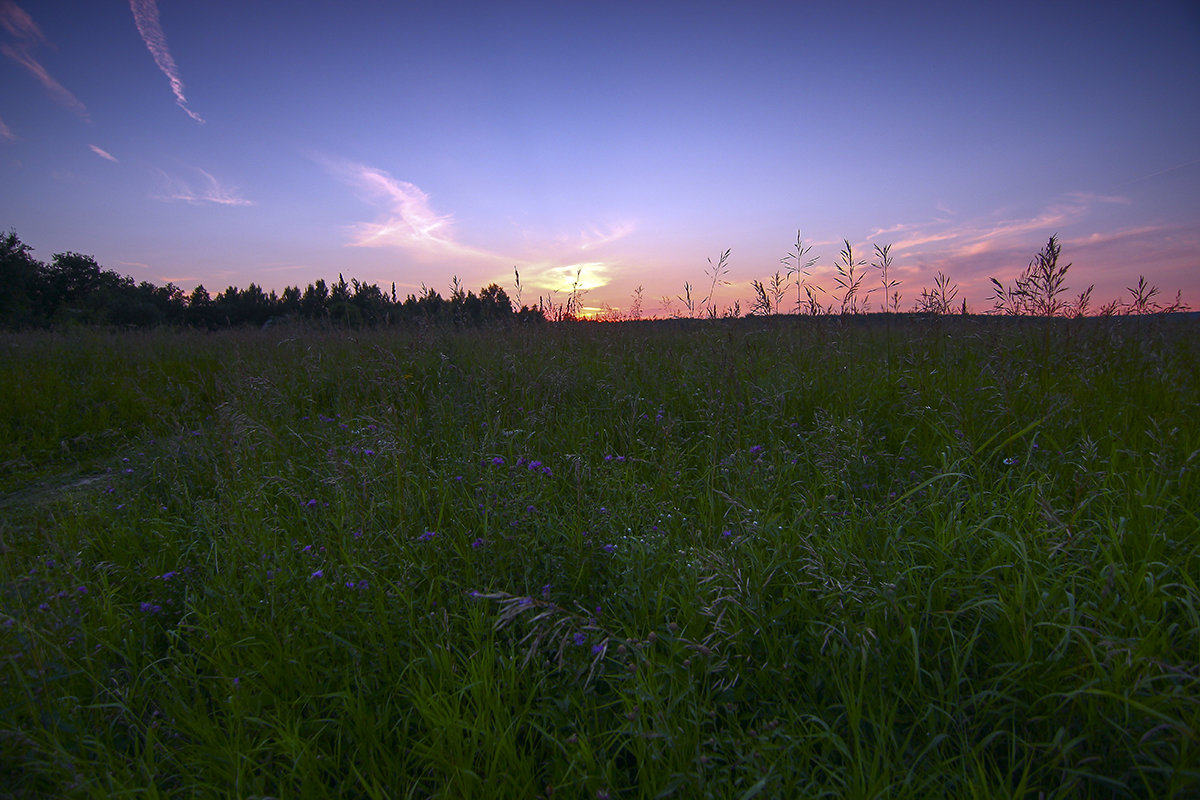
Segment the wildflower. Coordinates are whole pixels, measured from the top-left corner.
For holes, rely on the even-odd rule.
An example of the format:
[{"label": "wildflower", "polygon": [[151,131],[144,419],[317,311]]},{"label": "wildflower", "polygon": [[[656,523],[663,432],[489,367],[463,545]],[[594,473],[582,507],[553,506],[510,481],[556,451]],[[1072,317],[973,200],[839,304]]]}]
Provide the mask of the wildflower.
[{"label": "wildflower", "polygon": [[324,573],[322,569],[317,569],[310,575],[310,579],[318,579],[324,577]]},{"label": "wildflower", "polygon": [[79,585],[76,590],[80,594],[88,594],[88,588],[83,585]]},{"label": "wildflower", "polygon": [[491,458],[491,463],[498,466],[503,465],[505,462],[503,458],[499,456]]},{"label": "wildflower", "polygon": [[478,549],[484,546],[485,542],[483,538],[476,538],[471,544],[472,549]]},{"label": "wildflower", "polygon": [[175,577],[179,573],[173,570],[165,573],[157,577],[159,580],[168,581]]},{"label": "wildflower", "polygon": [[603,551],[610,554],[615,552],[617,548],[615,544],[605,544],[602,548]]},{"label": "wildflower", "polygon": [[315,499],[311,499],[306,502],[306,507],[311,508],[318,506],[318,501]]},{"label": "wildflower", "polygon": [[548,600],[550,596],[551,588],[551,584],[547,584],[542,586],[540,591],[543,598]]},{"label": "wildflower", "polygon": [[542,467],[542,474],[548,477],[553,477],[553,473],[549,467]]},{"label": "wildflower", "polygon": [[727,529],[722,532],[722,537],[727,538],[731,537],[732,535],[732,531],[728,529]]},{"label": "wildflower", "polygon": [[426,531],[416,538],[421,542],[427,542],[435,539],[436,533],[432,531]]},{"label": "wildflower", "polygon": [[603,644],[598,643],[593,646],[591,651],[593,655],[601,655],[605,649]]},{"label": "wildflower", "polygon": [[587,638],[585,634],[581,632],[576,632],[573,636],[573,641],[576,646],[581,646],[585,644]]},{"label": "wildflower", "polygon": [[1010,466],[1015,465],[1019,460],[1015,457],[1008,457],[1003,460],[1003,463]]},{"label": "wildflower", "polygon": [[160,613],[162,610],[161,606],[148,601],[140,603],[140,609],[144,614],[151,615]]},{"label": "wildflower", "polygon": [[755,445],[750,448],[749,451],[750,454],[756,454],[761,452],[764,448],[760,445]]}]

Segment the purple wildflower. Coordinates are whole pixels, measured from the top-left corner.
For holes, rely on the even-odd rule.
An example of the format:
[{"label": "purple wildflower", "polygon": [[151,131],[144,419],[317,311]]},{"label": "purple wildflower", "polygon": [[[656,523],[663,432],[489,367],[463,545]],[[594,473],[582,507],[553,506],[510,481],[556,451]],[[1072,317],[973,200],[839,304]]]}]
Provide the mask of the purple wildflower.
[{"label": "purple wildflower", "polygon": [[436,533],[432,531],[426,531],[416,538],[421,542],[427,542],[435,539]]},{"label": "purple wildflower", "polygon": [[483,538],[476,538],[471,544],[472,549],[478,549],[484,546],[485,542]]},{"label": "purple wildflower", "polygon": [[573,637],[574,644],[577,646],[581,646],[585,644],[587,638],[585,634],[581,632],[576,632]]},{"label": "purple wildflower", "polygon": [[317,569],[311,574],[310,579],[318,579],[324,577],[324,573],[322,569]]}]

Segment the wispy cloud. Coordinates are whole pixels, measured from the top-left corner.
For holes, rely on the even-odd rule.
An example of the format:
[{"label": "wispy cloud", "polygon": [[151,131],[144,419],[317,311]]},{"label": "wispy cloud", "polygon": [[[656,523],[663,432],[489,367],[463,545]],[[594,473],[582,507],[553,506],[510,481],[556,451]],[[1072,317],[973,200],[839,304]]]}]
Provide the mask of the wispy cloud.
[{"label": "wispy cloud", "polygon": [[90,150],[102,158],[114,163],[119,163],[118,159],[103,149],[93,144],[89,144],[88,146]]},{"label": "wispy cloud", "polygon": [[635,231],[637,226],[632,222],[622,222],[603,229],[596,226],[592,226],[580,232],[579,237],[580,242],[579,249],[585,251],[595,249],[627,237]]},{"label": "wispy cloud", "polygon": [[465,243],[460,239],[454,215],[436,208],[431,196],[413,183],[397,179],[380,169],[357,163],[334,160],[313,156],[334,175],[357,190],[365,200],[379,207],[381,213],[375,220],[349,225],[350,247],[395,247],[427,262],[442,261],[455,266],[472,264],[492,271],[502,266],[507,277],[516,266],[526,287],[552,292],[570,291],[573,286],[585,291],[601,287],[609,283],[616,269],[610,262],[602,261],[596,251],[631,234],[637,227],[630,221],[605,226],[585,225],[575,235],[547,237],[543,243],[521,248],[526,251],[523,257]]},{"label": "wispy cloud", "polygon": [[168,79],[177,103],[186,114],[199,124],[204,124],[204,119],[188,107],[180,72],[168,48],[165,35],[162,29],[156,0],[129,0],[136,27],[158,67]]},{"label": "wispy cloud", "polygon": [[327,163],[332,171],[363,194],[367,200],[382,207],[382,213],[373,221],[350,225],[351,245],[361,247],[397,247],[428,258],[451,257],[476,259],[487,262],[513,262],[508,257],[459,242],[454,234],[454,216],[434,211],[429,195],[412,183],[396,179],[383,170],[351,162]]},{"label": "wispy cloud", "polygon": [[159,171],[166,188],[156,199],[167,201],[181,201],[196,205],[207,203],[232,206],[252,206],[253,202],[242,197],[236,187],[222,185],[211,173],[199,168],[194,169],[202,178],[199,187],[161,171]]},{"label": "wispy cloud", "polygon": [[1037,232],[1054,233],[1058,228],[1081,222],[1096,206],[1104,204],[1129,204],[1126,197],[1082,192],[1071,192],[1063,195],[1033,214],[1012,216],[1001,209],[986,216],[963,222],[939,219],[924,222],[899,224],[875,230],[867,237],[868,241],[890,235],[899,235],[892,243],[892,251],[898,255],[904,251],[917,251],[931,244],[941,245],[938,249],[949,259],[973,256],[1005,249],[1009,246],[1023,246],[1028,235]]},{"label": "wispy cloud", "polygon": [[[874,230],[866,240],[881,243],[890,241],[896,271],[910,287],[929,283],[939,271],[951,275],[974,305],[990,292],[988,278],[994,276],[1004,281],[1019,273],[1051,234],[1060,233],[1069,252],[1083,256],[1086,247],[1095,253],[1105,237],[1081,234],[1079,229],[1103,206],[1130,204],[1124,196],[1071,191],[1057,197],[1042,207],[1022,214],[1005,208],[964,221],[940,217],[912,223],[901,223]],[[817,271],[824,279],[832,280],[833,265],[823,260]],[[1151,228],[1121,234],[1122,241],[1129,235],[1145,236]]]},{"label": "wispy cloud", "polygon": [[0,119],[0,141],[15,141],[17,137],[13,133],[9,127],[4,123],[3,119]]},{"label": "wispy cloud", "polygon": [[1146,180],[1189,168],[1200,164],[1200,159],[1193,159],[1188,161],[1179,163],[1133,179],[1125,183],[1124,186],[1128,186]]},{"label": "wispy cloud", "polygon": [[59,82],[49,74],[48,70],[34,57],[33,51],[37,46],[49,44],[35,21],[12,0],[0,0],[0,26],[16,41],[0,44],[0,52],[29,71],[55,101],[79,115],[85,120],[90,120],[86,106]]},{"label": "wispy cloud", "polygon": [[524,284],[536,289],[542,289],[552,292],[568,292],[574,289],[585,291],[601,288],[611,282],[614,269],[612,265],[601,261],[591,261],[568,264],[527,264],[522,273]]},{"label": "wispy cloud", "polygon": [[0,25],[12,36],[21,40],[36,44],[46,43],[46,40],[40,29],[27,12],[22,9],[12,0],[0,0]]}]

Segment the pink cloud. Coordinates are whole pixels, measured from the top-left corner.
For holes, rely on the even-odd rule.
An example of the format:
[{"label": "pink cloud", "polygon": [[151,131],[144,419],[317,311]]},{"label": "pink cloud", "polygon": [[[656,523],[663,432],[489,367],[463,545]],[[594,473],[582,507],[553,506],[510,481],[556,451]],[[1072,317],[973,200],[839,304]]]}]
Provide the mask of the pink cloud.
[{"label": "pink cloud", "polygon": [[205,120],[188,107],[183,84],[178,68],[168,48],[165,35],[162,29],[156,0],[130,0],[130,4],[136,26],[155,62],[158,67],[168,79],[177,103],[186,114],[198,123],[204,124]]},{"label": "pink cloud", "polygon": [[48,43],[45,37],[30,15],[10,0],[0,0],[0,24],[17,42],[0,45],[0,52],[19,64],[32,74],[55,101],[78,114],[85,120],[90,120],[87,110],[82,102],[50,75],[48,70],[31,54],[34,47]]},{"label": "pink cloud", "polygon": [[156,199],[167,201],[180,201],[195,205],[206,203],[231,206],[252,206],[253,202],[242,197],[236,188],[222,185],[213,175],[203,169],[195,168],[203,179],[198,189],[189,183],[160,171],[160,174],[166,185],[165,193],[156,196]]},{"label": "pink cloud", "polygon": [[585,251],[603,246],[627,237],[636,230],[636,225],[631,222],[624,222],[602,229],[593,225],[579,234],[579,249]]},{"label": "pink cloud", "polygon": [[47,70],[35,59],[30,54],[25,46],[19,46],[15,47],[5,43],[0,48],[0,52],[12,59],[28,70],[43,86],[53,99],[65,107],[75,112],[86,120],[90,119],[86,106],[49,74]]},{"label": "pink cloud", "polygon": [[[436,210],[429,194],[415,184],[395,178],[383,170],[361,164],[330,159],[314,155],[315,159],[341,180],[357,188],[365,200],[378,207],[380,212],[376,220],[351,224],[349,245],[357,247],[395,247],[426,261],[452,264],[456,267],[474,266],[489,271],[503,269],[492,279],[500,282],[511,276],[511,269],[517,267],[527,287],[555,291],[569,290],[578,276],[580,290],[598,288],[608,283],[616,267],[597,257],[594,251],[627,236],[635,230],[633,222],[624,222],[606,227],[584,226],[577,235],[560,237],[548,248],[519,257],[463,243],[458,236],[454,215]],[[585,261],[580,255],[585,251],[592,251]]]},{"label": "pink cloud", "polygon": [[118,159],[117,159],[109,153],[101,148],[93,144],[88,144],[89,149],[102,158],[114,163],[119,163]]},{"label": "pink cloud", "polygon": [[46,40],[40,29],[27,12],[22,9],[11,0],[0,0],[0,24],[12,36],[31,43],[46,43]]},{"label": "pink cloud", "polygon": [[2,119],[0,119],[0,140],[7,141],[15,141],[17,137],[13,133],[10,128],[6,125]]},{"label": "pink cloud", "polygon": [[359,164],[347,163],[333,167],[344,179],[356,186],[373,201],[383,206],[383,213],[374,221],[351,225],[351,246],[368,247],[397,247],[431,258],[457,257],[490,262],[513,262],[508,257],[460,243],[455,237],[453,215],[439,213],[432,208],[429,195],[410,182],[395,179],[385,171]]}]

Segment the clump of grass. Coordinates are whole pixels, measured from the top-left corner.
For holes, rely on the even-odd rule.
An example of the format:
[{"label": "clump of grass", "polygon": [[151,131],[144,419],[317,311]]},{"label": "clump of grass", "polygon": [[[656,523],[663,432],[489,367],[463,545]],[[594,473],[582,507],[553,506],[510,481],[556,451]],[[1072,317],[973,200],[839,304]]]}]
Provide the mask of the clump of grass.
[{"label": "clump of grass", "polygon": [[[827,317],[694,323],[570,324],[532,331],[292,332],[92,334],[9,338],[2,409],[23,415],[1,442],[28,462],[6,486],[0,583],[0,775],[18,796],[92,796],[124,793],[464,797],[847,796],[1187,796],[1199,787],[1200,606],[1196,403],[1200,356],[1192,320],[1168,319],[1135,330],[1122,319],[1066,320],[1049,365],[1013,320],[945,317],[933,348],[920,319],[851,328]],[[111,429],[82,456],[61,439]],[[107,413],[92,404],[116,391]]]}]

